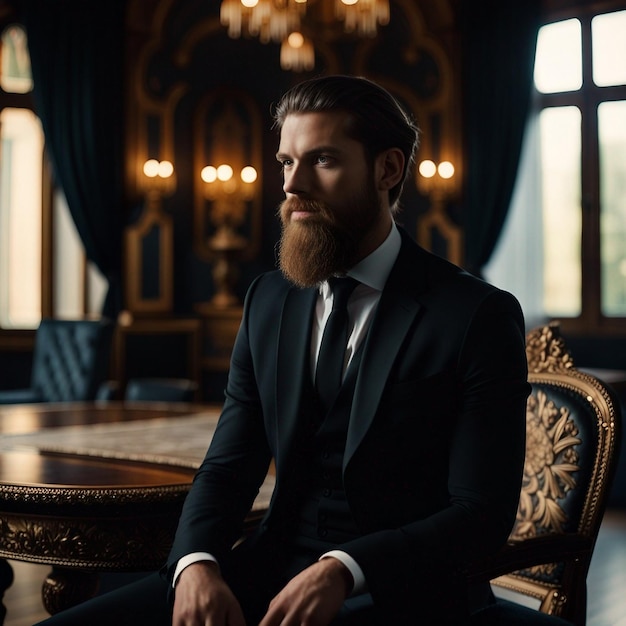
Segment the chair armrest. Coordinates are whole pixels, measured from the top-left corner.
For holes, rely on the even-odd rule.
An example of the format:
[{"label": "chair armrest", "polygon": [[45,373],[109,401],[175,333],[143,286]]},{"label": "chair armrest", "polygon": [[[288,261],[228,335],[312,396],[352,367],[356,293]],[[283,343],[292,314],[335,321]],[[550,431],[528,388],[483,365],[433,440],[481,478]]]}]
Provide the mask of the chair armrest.
[{"label": "chair armrest", "polygon": [[116,381],[110,380],[104,380],[99,386],[96,392],[95,401],[103,402],[107,402],[115,400],[119,391],[119,385]]},{"label": "chair armrest", "polygon": [[508,543],[495,554],[478,562],[470,563],[466,569],[466,575],[471,583],[488,581],[505,574],[538,565],[556,562],[572,561],[577,559],[593,550],[593,542],[588,538],[572,535],[552,535],[532,538],[520,543]]},{"label": "chair armrest", "polygon": [[16,404],[39,403],[43,402],[44,400],[36,390],[28,388],[23,389],[11,390],[0,390],[0,404]]}]

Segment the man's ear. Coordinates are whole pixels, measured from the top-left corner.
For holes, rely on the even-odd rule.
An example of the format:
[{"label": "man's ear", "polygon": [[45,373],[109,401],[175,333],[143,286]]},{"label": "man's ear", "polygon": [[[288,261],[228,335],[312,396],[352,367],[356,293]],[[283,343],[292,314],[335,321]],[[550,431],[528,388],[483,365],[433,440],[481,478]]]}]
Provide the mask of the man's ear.
[{"label": "man's ear", "polygon": [[384,151],[377,156],[375,163],[376,182],[378,191],[385,191],[391,189],[401,181],[403,175],[405,160],[403,152],[398,148],[391,148]]}]

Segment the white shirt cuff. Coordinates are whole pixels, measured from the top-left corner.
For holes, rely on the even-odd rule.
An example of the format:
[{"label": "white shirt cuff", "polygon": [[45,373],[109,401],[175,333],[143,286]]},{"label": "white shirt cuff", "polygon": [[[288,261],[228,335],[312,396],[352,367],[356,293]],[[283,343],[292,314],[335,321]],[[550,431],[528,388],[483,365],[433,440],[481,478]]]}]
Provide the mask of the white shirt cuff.
[{"label": "white shirt cuff", "polygon": [[[367,592],[367,584],[362,570],[355,560],[348,554],[340,550],[332,550],[323,554],[320,558],[320,560],[326,557],[338,559],[349,571],[354,581],[350,596],[360,595]],[[209,553],[201,552],[197,552],[186,555],[179,560],[176,566],[173,578],[173,588],[177,584],[179,576],[185,568],[194,563],[204,561],[212,561],[218,563],[214,556]]]},{"label": "white shirt cuff", "polygon": [[177,582],[180,575],[185,568],[194,563],[204,561],[212,561],[218,563],[214,556],[209,553],[201,552],[197,552],[186,555],[179,560],[176,566],[173,578],[172,586],[176,587]]},{"label": "white shirt cuff", "polygon": [[367,584],[362,569],[352,557],[344,551],[338,550],[332,550],[323,554],[320,558],[321,559],[329,557],[339,560],[349,571],[353,578],[354,584],[349,596],[356,596],[367,592]]}]

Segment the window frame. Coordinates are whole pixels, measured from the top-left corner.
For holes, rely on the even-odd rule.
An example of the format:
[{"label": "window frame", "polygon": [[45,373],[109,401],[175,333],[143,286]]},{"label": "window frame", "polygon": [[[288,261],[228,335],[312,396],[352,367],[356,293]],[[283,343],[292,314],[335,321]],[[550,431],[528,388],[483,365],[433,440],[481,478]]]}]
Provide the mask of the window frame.
[{"label": "window frame", "polygon": [[611,0],[589,3],[575,2],[564,8],[563,3],[552,0],[548,6],[541,26],[572,18],[577,18],[581,22],[583,83],[579,90],[556,93],[542,93],[534,89],[533,114],[538,114],[544,107],[577,106],[581,112],[581,199],[582,221],[581,260],[581,314],[576,317],[558,317],[563,331],[572,334],[613,334],[626,335],[626,317],[607,317],[602,314],[601,273],[601,239],[600,222],[601,216],[598,105],[607,101],[626,101],[626,85],[610,86],[597,86],[593,81],[592,70],[591,27],[592,19],[597,15],[626,9],[626,3],[622,0]]},{"label": "window frame", "polygon": [[[44,144],[41,165],[42,186],[41,207],[42,232],[41,245],[41,283],[40,287],[41,303],[41,317],[53,317],[55,308],[54,303],[54,221],[53,216],[55,187],[53,181],[52,169]],[[35,330],[23,328],[8,328],[0,326],[0,350],[15,350],[24,351],[33,350]],[[36,115],[33,92],[20,93],[6,92],[0,85],[0,112],[6,108],[22,109],[31,111]],[[9,17],[0,21],[0,33],[13,24],[23,27],[18,21]],[[85,311],[87,303],[82,303]],[[83,267],[83,276],[87,271]]]},{"label": "window frame", "polygon": [[[65,214],[69,209],[61,187],[56,185],[51,161],[45,138],[41,158],[41,245],[40,268],[41,275],[40,294],[40,318],[67,317],[78,318],[100,316],[103,299],[108,288],[105,278],[95,264],[89,261],[75,223],[72,233],[68,233]],[[0,323],[0,350],[27,350],[33,347],[35,328],[4,328]],[[0,112],[5,108],[28,110],[37,115],[32,89],[27,93],[7,92],[0,85]],[[64,261],[62,252],[65,248],[65,242],[69,242],[77,254],[74,260],[76,271],[71,280],[75,280],[72,285],[79,288],[73,293],[62,287],[70,284],[66,276],[61,277],[56,275],[64,269]],[[9,7],[2,7],[0,11],[0,33],[14,24],[25,30],[24,24],[20,22],[15,11]]]}]

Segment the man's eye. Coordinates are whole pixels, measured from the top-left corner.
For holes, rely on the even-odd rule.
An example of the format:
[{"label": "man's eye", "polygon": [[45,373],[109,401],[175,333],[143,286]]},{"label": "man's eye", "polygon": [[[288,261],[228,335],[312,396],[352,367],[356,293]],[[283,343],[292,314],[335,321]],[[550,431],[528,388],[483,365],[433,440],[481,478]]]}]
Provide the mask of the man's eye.
[{"label": "man's eye", "polygon": [[316,159],[317,163],[324,165],[328,164],[330,162],[330,158],[328,156],[322,155],[318,155]]},{"label": "man's eye", "polygon": [[279,161],[279,163],[282,169],[284,169],[292,165],[293,162],[291,160],[287,159],[282,159],[284,160]]}]

